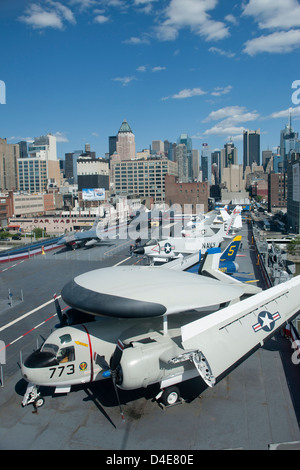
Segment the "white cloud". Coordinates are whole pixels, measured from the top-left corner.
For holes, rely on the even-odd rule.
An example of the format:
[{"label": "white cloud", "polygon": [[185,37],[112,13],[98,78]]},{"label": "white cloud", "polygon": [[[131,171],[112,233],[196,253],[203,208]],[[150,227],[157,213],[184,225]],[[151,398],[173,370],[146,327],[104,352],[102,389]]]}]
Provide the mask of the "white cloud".
[{"label": "white cloud", "polygon": [[227,94],[232,90],[232,86],[230,85],[226,86],[228,87],[219,87],[215,88],[213,92],[210,94],[213,96],[220,96],[226,94]]},{"label": "white cloud", "polygon": [[239,116],[246,112],[246,108],[242,106],[227,106],[229,107],[220,108],[220,109],[216,111],[212,111],[209,115],[203,122],[208,122],[210,121],[223,119],[234,118],[235,116]]},{"label": "white cloud", "polygon": [[75,17],[70,9],[58,2],[48,0],[44,7],[37,4],[32,4],[27,7],[23,16],[19,17],[19,20],[30,26],[35,29],[51,28],[58,29],[63,29],[64,25],[64,20],[72,24],[76,23]]},{"label": "white cloud", "polygon": [[260,29],[288,29],[296,27],[300,27],[300,3],[296,0],[249,0],[248,4],[244,6],[242,15],[247,16],[251,16],[257,22]]},{"label": "white cloud", "polygon": [[289,116],[289,111],[291,111],[292,118],[294,116],[300,116],[300,106],[297,107],[293,108],[289,108],[281,111],[272,113],[270,116],[267,117],[272,118],[285,118]]},{"label": "white cloud", "polygon": [[121,86],[126,86],[132,81],[136,80],[138,79],[134,76],[128,76],[126,77],[120,77],[114,78],[111,80],[118,82],[119,82],[123,85]]},{"label": "white cloud", "polygon": [[233,58],[235,57],[235,53],[230,52],[232,51],[228,51],[215,47],[210,47],[209,50],[210,52],[219,54],[220,55],[225,56],[229,58]]},{"label": "white cloud", "polygon": [[269,35],[265,35],[249,40],[245,43],[244,52],[249,55],[253,56],[259,53],[265,52],[272,53],[287,53],[291,52],[295,49],[300,47],[300,29],[294,30],[284,31],[275,32]]},{"label": "white cloud", "polygon": [[151,68],[148,66],[139,66],[136,70],[143,73],[149,71],[154,73],[166,70],[166,67],[164,66],[159,66],[151,67]]},{"label": "white cloud", "polygon": [[216,7],[218,3],[218,0],[184,0],[184,6],[182,0],[171,0],[164,12],[165,19],[156,29],[158,39],[163,40],[175,40],[180,30],[184,28],[190,28],[192,32],[205,38],[205,40],[220,40],[229,36],[229,31],[227,26],[222,22],[212,19],[208,12]]},{"label": "white cloud", "polygon": [[94,22],[100,24],[107,23],[105,22],[109,21],[109,18],[103,15],[98,15],[94,18]]},{"label": "white cloud", "polygon": [[56,141],[60,143],[65,143],[69,142],[68,138],[66,137],[65,133],[59,132],[57,132],[53,135],[56,137]]},{"label": "white cloud", "polygon": [[246,129],[245,127],[227,126],[219,125],[215,125],[217,126],[214,126],[210,129],[206,130],[204,133],[205,136],[210,135],[219,135],[223,136],[226,135],[231,136],[236,135],[244,133],[242,132]]},{"label": "white cloud", "polygon": [[194,88],[192,89],[184,89],[180,91],[176,94],[163,98],[162,99],[162,100],[166,100],[170,98],[177,99],[183,99],[190,98],[196,96],[200,96],[205,94],[207,93],[200,88]]},{"label": "white cloud", "polygon": [[246,128],[243,126],[241,126],[242,123],[257,120],[260,116],[256,111],[250,112],[243,106],[228,106],[220,109],[216,111],[212,111],[209,115],[203,122],[215,121],[219,120],[220,122],[204,132],[204,135],[225,135],[229,136],[234,135],[241,135]]},{"label": "white cloud", "polygon": [[93,7],[98,5],[100,3],[95,0],[71,0],[69,1],[70,5],[78,5],[80,9],[81,10],[85,10]]},{"label": "white cloud", "polygon": [[156,72],[166,70],[166,67],[162,66],[155,66],[157,67],[153,67],[151,70],[152,72]]},{"label": "white cloud", "polygon": [[134,37],[132,37],[128,39],[123,41],[123,43],[131,45],[149,44],[149,39],[145,37],[141,38],[137,37],[132,36]]},{"label": "white cloud", "polygon": [[233,16],[235,15],[229,14],[225,16],[225,20],[235,25],[238,24],[238,20]]}]

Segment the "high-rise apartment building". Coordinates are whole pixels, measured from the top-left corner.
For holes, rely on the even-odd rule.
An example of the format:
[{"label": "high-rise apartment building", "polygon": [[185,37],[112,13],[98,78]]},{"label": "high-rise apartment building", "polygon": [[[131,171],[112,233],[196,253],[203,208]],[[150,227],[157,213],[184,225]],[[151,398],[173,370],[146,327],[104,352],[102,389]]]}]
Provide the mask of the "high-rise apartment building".
[{"label": "high-rise apartment building", "polygon": [[0,139],[0,190],[14,190],[18,189],[17,168],[17,161],[19,157],[19,144],[7,144],[7,139]]},{"label": "high-rise apartment building", "polygon": [[126,120],[124,120],[121,126],[117,135],[116,146],[116,152],[120,157],[121,161],[135,159],[136,155],[135,142],[135,136]]},{"label": "high-rise apartment building", "polygon": [[254,131],[252,130],[247,130],[243,132],[243,167],[244,171],[247,166],[251,167],[254,162],[259,166],[260,164],[260,129]]}]

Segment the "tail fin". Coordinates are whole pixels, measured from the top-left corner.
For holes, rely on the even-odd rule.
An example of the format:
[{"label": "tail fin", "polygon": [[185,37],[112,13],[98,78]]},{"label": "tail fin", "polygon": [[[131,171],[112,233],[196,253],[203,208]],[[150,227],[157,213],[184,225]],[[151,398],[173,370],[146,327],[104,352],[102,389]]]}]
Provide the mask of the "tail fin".
[{"label": "tail fin", "polygon": [[243,283],[220,271],[219,268],[219,263],[221,254],[219,248],[214,248],[206,251],[199,268],[198,274],[216,279],[225,283],[233,285],[239,285],[243,287],[245,294],[251,295],[257,293],[261,291],[261,289],[253,285]]},{"label": "tail fin", "polygon": [[100,216],[98,215],[97,215],[94,222],[92,226],[92,229],[96,229],[98,225]]},{"label": "tail fin", "polygon": [[221,255],[220,260],[220,261],[224,262],[225,261],[234,261],[241,242],[242,236],[236,236],[232,241],[226,248]]}]

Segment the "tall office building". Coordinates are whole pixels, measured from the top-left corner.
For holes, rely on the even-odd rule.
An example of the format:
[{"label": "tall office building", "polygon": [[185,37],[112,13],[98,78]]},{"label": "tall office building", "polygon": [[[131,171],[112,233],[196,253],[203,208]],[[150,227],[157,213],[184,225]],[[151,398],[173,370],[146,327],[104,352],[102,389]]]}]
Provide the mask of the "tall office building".
[{"label": "tall office building", "polygon": [[7,139],[0,139],[0,190],[14,190],[18,189],[17,168],[17,160],[19,157],[19,144],[7,144]]},{"label": "tall office building", "polygon": [[192,149],[192,161],[193,181],[195,181],[197,180],[199,175],[200,165],[199,150],[197,149]]},{"label": "tall office building", "polygon": [[[182,182],[192,182],[194,177],[193,170],[192,144],[192,139],[186,133],[182,133],[177,141],[176,154],[176,161],[178,161],[179,175],[180,180],[180,165],[182,165],[183,171],[183,175],[185,171],[184,168],[186,169],[185,179],[182,179]],[[178,154],[180,159],[187,160],[180,162],[178,159]],[[185,150],[184,150],[182,146],[185,146]]]},{"label": "tall office building", "polygon": [[26,158],[28,157],[27,146],[27,141],[21,141],[18,143],[19,147],[19,158]]},{"label": "tall office building", "polygon": [[295,132],[292,126],[292,119],[291,112],[289,109],[288,123],[285,127],[280,133],[280,153],[282,164],[282,171],[287,173],[287,167],[288,163],[291,159],[291,154],[294,152],[300,152],[300,142],[298,139],[298,132]]},{"label": "tall office building", "polygon": [[189,172],[188,157],[187,148],[185,144],[178,144],[176,147],[176,154],[175,161],[177,162],[178,166],[178,178],[181,183],[184,183],[189,182]]},{"label": "tall office building", "polygon": [[207,181],[211,183],[212,181],[212,170],[211,151],[211,147],[206,143],[202,143],[201,158],[202,179],[203,182]]},{"label": "tall office building", "polygon": [[115,187],[115,193],[118,195],[125,195],[132,194],[145,197],[152,197],[155,202],[164,202],[165,196],[165,178],[167,174],[177,176],[178,174],[178,170],[177,163],[171,161],[164,157],[160,158],[152,158],[141,160],[130,160],[118,162],[113,162],[111,167],[112,177]]},{"label": "tall office building", "polygon": [[109,136],[109,156],[110,158],[112,154],[113,155],[116,151],[116,148],[117,136]]},{"label": "tall office building", "polygon": [[243,170],[245,171],[246,166],[252,167],[252,164],[255,162],[259,167],[260,163],[260,129],[254,131],[250,130],[246,130],[243,134]]},{"label": "tall office building", "polygon": [[221,164],[222,170],[229,167],[229,165],[237,165],[238,163],[238,151],[237,149],[232,142],[230,142],[225,144],[223,149],[221,151]]},{"label": "tall office building", "polygon": [[84,150],[75,150],[74,152],[65,154],[65,178],[73,183],[77,184],[77,161],[84,152],[82,151]]},{"label": "tall office building", "polygon": [[116,146],[116,151],[122,161],[136,159],[135,141],[135,137],[129,125],[125,119],[121,126],[117,135]]}]

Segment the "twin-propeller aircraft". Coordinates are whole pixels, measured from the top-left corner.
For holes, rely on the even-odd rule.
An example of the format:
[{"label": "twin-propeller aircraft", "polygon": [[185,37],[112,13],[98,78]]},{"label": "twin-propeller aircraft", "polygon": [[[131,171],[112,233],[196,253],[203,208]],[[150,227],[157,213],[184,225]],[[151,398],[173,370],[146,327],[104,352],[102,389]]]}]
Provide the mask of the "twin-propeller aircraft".
[{"label": "twin-propeller aircraft", "polygon": [[264,291],[252,285],[241,283],[218,270],[220,254],[206,254],[198,274],[188,273],[160,267],[138,266],[123,266],[103,268],[80,275],[63,287],[61,297],[70,308],[63,314],[56,298],[55,302],[60,324],[39,349],[29,356],[21,366],[22,374],[28,384],[22,405],[33,403],[37,408],[45,402],[39,391],[40,386],[54,387],[57,393],[70,391],[72,385],[112,379],[118,399],[118,390],[132,390],[159,383],[160,391],[156,398],[169,406],[180,399],[179,383],[198,376],[211,388],[238,364],[261,346],[269,338],[298,314],[300,276]]}]

